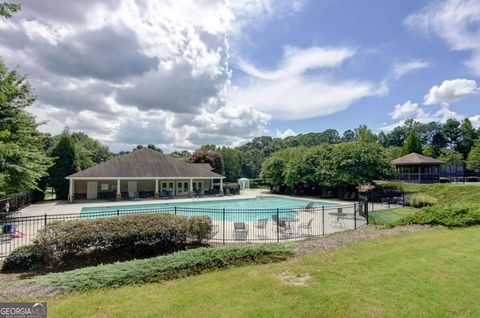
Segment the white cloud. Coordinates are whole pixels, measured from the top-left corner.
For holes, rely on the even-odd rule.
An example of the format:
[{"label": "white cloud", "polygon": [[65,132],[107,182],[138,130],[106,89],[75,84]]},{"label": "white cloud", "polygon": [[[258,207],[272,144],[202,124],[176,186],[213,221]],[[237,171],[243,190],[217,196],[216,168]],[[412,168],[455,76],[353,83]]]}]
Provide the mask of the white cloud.
[{"label": "white cloud", "polygon": [[390,113],[392,119],[404,119],[411,118],[424,117],[425,113],[423,109],[421,109],[418,105],[418,103],[414,103],[409,100],[403,104],[399,104],[395,105],[394,110],[392,113]]},{"label": "white cloud", "polygon": [[418,12],[406,18],[405,24],[415,30],[422,30],[427,33],[431,32],[445,41],[450,46],[452,50],[467,51],[471,52],[471,57],[465,63],[472,71],[475,75],[480,75],[480,1],[476,0],[446,0],[444,1],[437,1],[432,4],[427,6]]},{"label": "white cloud", "polygon": [[288,129],[282,132],[282,131],[277,129],[276,132],[276,137],[279,138],[285,138],[291,136],[295,136],[299,134],[297,133],[291,129]]},{"label": "white cloud", "polygon": [[280,17],[302,9],[305,1],[244,0],[234,1],[221,0],[203,1],[148,0],[141,1],[127,0],[84,1],[68,0],[59,1],[46,0],[22,3],[22,11],[11,19],[0,21],[0,54],[11,68],[20,65],[20,71],[27,74],[38,97],[36,104],[29,109],[41,120],[50,120],[42,129],[56,134],[67,124],[73,130],[81,130],[111,145],[114,150],[127,149],[135,143],[153,143],[167,150],[193,148],[204,143],[235,144],[262,132],[270,119],[270,115],[244,103],[234,104],[226,100],[226,93],[231,81],[229,42],[231,38],[240,40],[243,28],[249,28],[252,20],[258,25],[268,19]]},{"label": "white cloud", "polygon": [[241,62],[238,66],[246,73],[252,77],[235,90],[230,90],[228,97],[234,104],[252,104],[259,110],[271,114],[274,118],[291,119],[302,119],[328,115],[346,109],[355,101],[364,97],[381,94],[380,89],[373,84],[365,81],[353,80],[347,80],[341,81],[328,78],[320,74],[305,74],[309,70],[315,70],[319,71],[323,69],[340,66],[342,62],[352,56],[355,50],[347,48],[323,48],[315,47],[307,49],[289,48],[284,49],[284,55],[277,69],[272,71],[259,70],[249,63]]},{"label": "white cloud", "polygon": [[443,81],[441,85],[438,86],[436,85],[431,88],[428,93],[424,98],[424,105],[430,105],[444,103],[449,103],[458,101],[468,96],[480,93],[480,89],[477,84],[474,80],[460,79],[453,80],[447,80]]},{"label": "white cloud", "polygon": [[395,64],[393,70],[392,69],[392,74],[395,79],[399,79],[400,78],[406,74],[417,70],[425,68],[430,66],[431,65],[427,62],[422,60],[411,60],[411,61],[400,63]]}]

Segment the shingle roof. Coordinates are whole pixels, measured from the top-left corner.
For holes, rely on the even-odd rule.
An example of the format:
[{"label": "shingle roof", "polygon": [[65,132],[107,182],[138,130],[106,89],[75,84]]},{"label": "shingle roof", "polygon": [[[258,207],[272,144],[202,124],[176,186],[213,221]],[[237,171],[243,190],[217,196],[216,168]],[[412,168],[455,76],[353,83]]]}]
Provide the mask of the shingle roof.
[{"label": "shingle roof", "polygon": [[444,164],[444,162],[433,158],[415,153],[411,153],[407,155],[399,158],[392,161],[392,164],[396,166],[417,165],[439,165]]},{"label": "shingle roof", "polygon": [[108,177],[106,178],[119,177],[186,177],[205,177],[222,178],[223,176],[212,171],[212,167],[208,164],[199,164],[189,163],[163,154],[157,151],[147,148],[142,148],[125,155],[119,156],[115,158],[99,164],[95,166],[78,172],[67,177],[68,178],[76,177],[85,178],[91,177],[95,178]]}]

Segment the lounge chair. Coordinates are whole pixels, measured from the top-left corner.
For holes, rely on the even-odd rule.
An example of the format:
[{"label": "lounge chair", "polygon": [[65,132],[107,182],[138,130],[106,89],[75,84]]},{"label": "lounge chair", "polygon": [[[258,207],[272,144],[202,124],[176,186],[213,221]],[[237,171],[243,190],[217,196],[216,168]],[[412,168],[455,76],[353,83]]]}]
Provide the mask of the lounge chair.
[{"label": "lounge chair", "polygon": [[255,228],[258,229],[258,235],[256,235],[265,239],[266,237],[266,231],[268,220],[269,219],[259,219],[254,225]]},{"label": "lounge chair", "polygon": [[12,239],[13,238],[20,238],[24,236],[24,233],[20,231],[17,230],[17,225],[15,224],[4,224],[2,228],[2,232],[1,239],[3,241],[7,241]]},{"label": "lounge chair", "polygon": [[247,224],[243,222],[234,222],[234,239],[237,240],[246,240],[248,236],[248,224]]},{"label": "lounge chair", "polygon": [[314,208],[315,204],[316,203],[312,201],[308,203],[305,207],[305,209],[310,209]]},{"label": "lounge chair", "polygon": [[298,227],[298,230],[300,234],[305,234],[306,231],[307,235],[311,235],[312,225],[314,219],[312,218],[307,222],[301,222]]}]

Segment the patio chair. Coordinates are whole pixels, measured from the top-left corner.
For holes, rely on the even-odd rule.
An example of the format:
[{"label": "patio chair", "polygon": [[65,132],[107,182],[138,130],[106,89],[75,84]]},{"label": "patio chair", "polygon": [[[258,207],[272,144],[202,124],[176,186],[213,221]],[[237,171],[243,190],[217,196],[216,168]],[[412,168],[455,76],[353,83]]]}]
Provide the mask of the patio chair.
[{"label": "patio chair", "polygon": [[4,224],[2,228],[1,242],[2,241],[7,241],[12,239],[13,238],[20,238],[24,236],[24,233],[20,231],[17,230],[17,225],[15,224]]},{"label": "patio chair", "polygon": [[213,227],[212,228],[210,232],[207,237],[208,240],[210,240],[214,238],[219,232],[219,225],[215,224],[211,226]]},{"label": "patio chair", "polygon": [[306,231],[307,235],[311,235],[312,225],[314,219],[312,218],[307,222],[301,222],[298,227],[298,232],[301,234],[305,234]]},{"label": "patio chair", "polygon": [[266,236],[266,229],[267,227],[268,219],[259,219],[254,225],[255,228],[258,229],[258,235],[256,236],[263,237],[265,240]]},{"label": "patio chair", "polygon": [[205,196],[205,191],[202,189],[201,189],[197,191],[197,195],[198,197],[202,197]]},{"label": "patio chair", "polygon": [[305,207],[305,209],[310,209],[314,208],[315,204],[316,203],[312,201],[308,203]]},{"label": "patio chair", "polygon": [[248,224],[247,224],[243,222],[234,222],[234,231],[233,235],[235,240],[246,240],[248,236]]}]

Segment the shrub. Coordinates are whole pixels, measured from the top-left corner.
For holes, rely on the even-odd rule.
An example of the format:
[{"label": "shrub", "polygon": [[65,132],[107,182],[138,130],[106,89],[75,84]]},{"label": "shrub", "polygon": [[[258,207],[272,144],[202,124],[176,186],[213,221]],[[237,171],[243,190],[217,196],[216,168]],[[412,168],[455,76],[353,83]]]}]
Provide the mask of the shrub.
[{"label": "shrub", "polygon": [[41,269],[45,264],[45,260],[41,251],[37,245],[26,245],[15,249],[10,253],[4,261],[2,267],[2,272],[16,272],[31,271]]},{"label": "shrub", "polygon": [[410,194],[405,197],[405,201],[406,205],[417,208],[420,208],[437,204],[439,200],[432,196],[422,193],[416,193],[414,194]]},{"label": "shrub", "polygon": [[201,242],[207,239],[211,232],[213,227],[211,218],[207,216],[195,216],[188,219],[187,224],[187,231],[190,238],[198,243],[203,243]]},{"label": "shrub", "polygon": [[292,244],[262,244],[253,246],[241,247],[202,248],[179,252],[169,255],[156,257],[151,259],[137,260],[85,268],[61,273],[54,273],[30,279],[22,282],[24,283],[61,288],[68,290],[79,290],[83,291],[92,289],[125,285],[157,282],[194,275],[207,271],[251,264],[266,264],[285,260],[294,254]]},{"label": "shrub", "polygon": [[167,251],[173,250],[186,243],[187,233],[187,221],[185,217],[168,214],[146,214],[144,215],[130,215],[111,218],[105,218],[90,220],[84,220],[62,221],[49,223],[37,238],[36,243],[45,257],[54,262],[59,261],[66,256],[94,250],[128,249],[133,250],[138,246],[158,245],[160,249]]},{"label": "shrub", "polygon": [[422,224],[441,225],[449,227],[480,225],[480,204],[476,203],[464,204],[466,203],[454,203],[456,204],[444,205],[439,205],[426,207],[411,215],[405,217],[394,223],[394,225]]},{"label": "shrub", "polygon": [[444,177],[440,177],[442,178],[439,178],[439,182],[442,183],[450,183],[450,179]]}]

